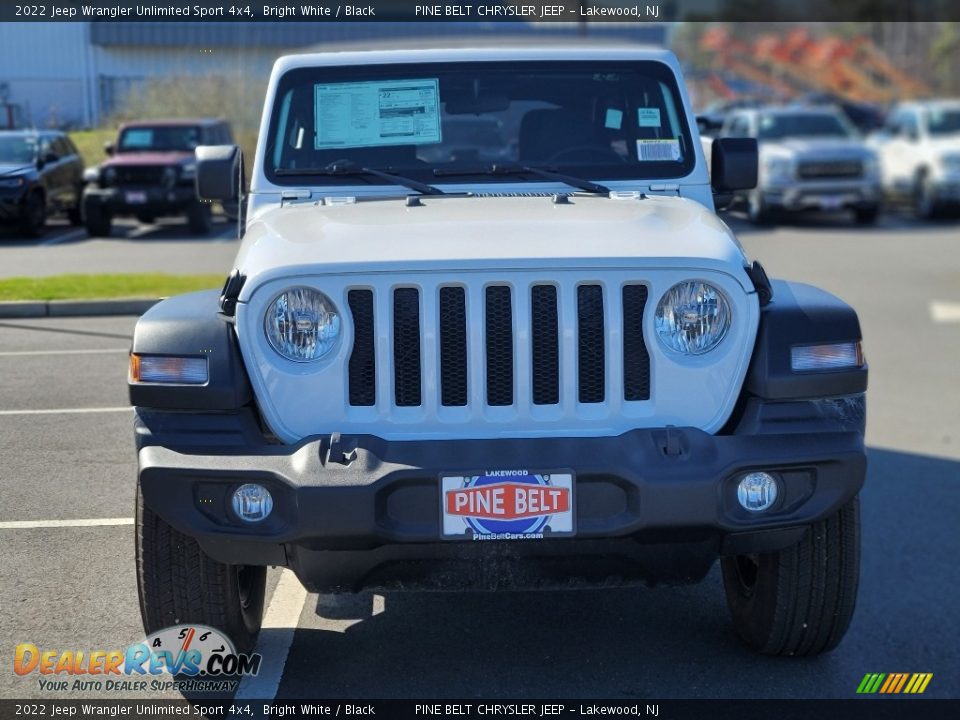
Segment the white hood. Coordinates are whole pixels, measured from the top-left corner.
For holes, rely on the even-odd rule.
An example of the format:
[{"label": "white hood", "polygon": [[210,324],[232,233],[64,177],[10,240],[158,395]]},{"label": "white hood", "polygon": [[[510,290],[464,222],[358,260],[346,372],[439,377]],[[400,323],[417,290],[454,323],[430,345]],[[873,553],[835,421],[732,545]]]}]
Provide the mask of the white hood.
[{"label": "white hood", "polygon": [[280,277],[343,272],[404,272],[414,270],[438,270],[617,267],[714,269],[732,275],[749,293],[753,288],[744,271],[746,257],[732,233],[716,216],[697,202],[679,198],[613,199],[605,197],[577,196],[560,205],[545,197],[420,197],[421,206],[407,207],[403,199],[386,199],[329,206],[311,202],[287,205],[267,212],[249,227],[235,265],[248,277],[240,299],[244,302],[261,283]]}]

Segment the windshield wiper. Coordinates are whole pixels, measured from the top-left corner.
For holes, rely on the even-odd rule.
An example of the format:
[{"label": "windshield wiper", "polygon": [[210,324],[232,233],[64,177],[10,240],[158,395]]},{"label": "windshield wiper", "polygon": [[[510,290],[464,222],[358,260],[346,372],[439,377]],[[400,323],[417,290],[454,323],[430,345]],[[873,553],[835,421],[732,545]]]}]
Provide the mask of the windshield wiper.
[{"label": "windshield wiper", "polygon": [[320,168],[275,168],[275,174],[279,176],[360,176],[367,175],[388,181],[392,184],[401,185],[424,195],[441,195],[446,193],[437,187],[409,178],[373,168],[362,167],[349,160],[338,160]]},{"label": "windshield wiper", "polygon": [[610,194],[610,189],[603,185],[581,178],[534,166],[516,166],[494,164],[486,167],[458,169],[436,169],[432,172],[436,177],[453,176],[486,175],[534,175],[547,179],[561,182],[589,193],[598,194]]}]

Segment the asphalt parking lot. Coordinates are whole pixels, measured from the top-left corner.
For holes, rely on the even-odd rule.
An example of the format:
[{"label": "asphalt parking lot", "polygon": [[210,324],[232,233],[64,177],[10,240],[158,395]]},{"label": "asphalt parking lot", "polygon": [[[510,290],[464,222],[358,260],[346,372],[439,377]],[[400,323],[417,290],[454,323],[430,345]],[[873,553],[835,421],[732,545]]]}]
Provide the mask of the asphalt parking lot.
[{"label": "asphalt parking lot", "polygon": [[116,219],[110,237],[90,238],[84,228],[72,226],[63,219],[51,219],[41,237],[34,239],[19,237],[10,228],[0,228],[0,279],[18,276],[46,276],[67,273],[118,273],[122,272],[217,273],[226,269],[236,253],[236,225],[218,216],[209,235],[202,237],[192,236],[184,222],[178,219],[162,220],[152,224],[143,224],[131,219]]},{"label": "asphalt parking lot", "polygon": [[[960,224],[918,225],[904,218],[887,218],[878,228],[862,229],[819,218],[761,231],[732,218],[750,255],[763,261],[770,275],[816,283],[852,303],[860,313],[871,374],[868,407],[869,472],[862,498],[863,558],[859,604],[848,636],[833,653],[814,659],[773,659],[753,655],[733,637],[717,568],[701,585],[681,588],[530,593],[319,596],[305,593],[283,573],[271,570],[266,625],[260,643],[274,674],[243,692],[290,697],[678,698],[825,697],[850,698],[866,672],[933,672],[925,697],[960,697],[959,603],[960,415]],[[47,649],[118,650],[142,638],[136,595],[132,522],[136,465],[131,434],[132,412],[126,405],[126,355],[135,317],[0,320],[0,663],[0,698],[49,698],[33,677],[10,673],[14,645],[27,641]],[[0,239],[0,275],[27,274],[46,263],[30,255],[54,249],[76,252],[69,262],[85,272],[80,256],[120,254],[156,267],[225,272],[236,247],[219,235],[204,242],[161,230],[157,242],[136,238],[22,245]],[[202,261],[220,266],[197,268],[173,247],[212,253]],[[107,696],[93,692],[70,697]]]}]

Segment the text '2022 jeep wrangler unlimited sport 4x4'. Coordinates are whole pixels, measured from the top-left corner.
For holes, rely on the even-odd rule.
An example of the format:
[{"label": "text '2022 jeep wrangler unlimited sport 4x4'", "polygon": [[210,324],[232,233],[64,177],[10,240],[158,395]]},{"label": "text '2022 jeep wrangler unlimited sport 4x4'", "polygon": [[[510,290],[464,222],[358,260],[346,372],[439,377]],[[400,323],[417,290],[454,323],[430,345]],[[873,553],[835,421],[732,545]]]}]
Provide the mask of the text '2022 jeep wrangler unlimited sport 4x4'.
[{"label": "text '2022 jeep wrangler unlimited sport 4x4'", "polygon": [[[137,560],[142,613],[148,632],[183,621],[214,625],[247,649],[260,629],[266,565],[290,567],[310,590],[564,588],[643,581],[677,583],[700,581],[719,557],[736,631],[751,647],[770,654],[811,654],[830,649],[842,638],[854,609],[859,563],[858,493],[864,481],[864,398],[866,374],[857,315],[840,300],[811,286],[768,280],[713,211],[713,199],[756,184],[756,141],[724,138],[713,143],[710,178],[675,57],[662,50],[588,49],[401,51],[285,57],[274,66],[254,161],[243,244],[225,289],[169,298],[141,317],[133,341],[130,382],[139,457]],[[243,184],[238,150],[223,146],[197,149],[197,189],[207,199],[235,200]],[[444,128],[467,118],[483,119],[483,134],[469,142]]]}]

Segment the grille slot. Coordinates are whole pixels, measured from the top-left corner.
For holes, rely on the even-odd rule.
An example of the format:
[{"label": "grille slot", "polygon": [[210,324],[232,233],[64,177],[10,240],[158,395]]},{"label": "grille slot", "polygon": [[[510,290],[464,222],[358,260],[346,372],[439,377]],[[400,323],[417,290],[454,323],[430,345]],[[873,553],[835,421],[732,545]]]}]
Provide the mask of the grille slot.
[{"label": "grille slot", "polygon": [[414,288],[397,288],[394,292],[394,360],[395,404],[400,407],[420,406],[422,402],[421,384],[420,317],[420,300],[419,291]]},{"label": "grille slot", "polygon": [[441,287],[439,294],[439,337],[441,400],[442,406],[466,406],[468,401],[467,337],[465,292],[463,287]]},{"label": "grille slot", "polygon": [[863,170],[861,160],[825,160],[823,161],[812,161],[800,162],[797,167],[797,174],[802,179],[832,179],[855,178],[861,177]]},{"label": "grille slot", "polygon": [[628,401],[641,401],[650,399],[650,361],[643,334],[643,317],[648,295],[646,285],[625,285],[622,291],[623,313],[623,353],[624,399]]},{"label": "grille slot", "polygon": [[581,285],[577,287],[578,310],[578,395],[580,403],[599,403],[605,400],[605,380],[604,315],[602,288],[598,285]]},{"label": "grille slot", "polygon": [[511,289],[507,286],[487,286],[485,295],[486,351],[487,404],[491,406],[508,406],[513,404],[513,325]]},{"label": "grille slot", "polygon": [[348,374],[349,400],[350,406],[373,406],[376,400],[376,373],[373,294],[370,290],[355,289],[348,292],[348,304],[351,311],[354,325],[354,342],[349,361]]},{"label": "grille slot", "polygon": [[531,289],[531,333],[532,389],[533,403],[537,405],[559,404],[559,338],[557,296],[556,287],[551,285],[534,285]]}]

